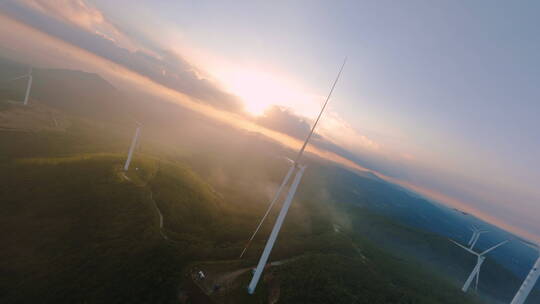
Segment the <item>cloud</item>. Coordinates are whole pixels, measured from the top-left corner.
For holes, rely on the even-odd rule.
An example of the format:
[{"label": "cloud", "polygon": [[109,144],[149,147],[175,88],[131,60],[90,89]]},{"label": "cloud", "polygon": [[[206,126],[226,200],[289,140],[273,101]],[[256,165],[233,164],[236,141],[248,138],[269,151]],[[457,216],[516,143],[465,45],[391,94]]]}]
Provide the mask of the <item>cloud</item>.
[{"label": "cloud", "polygon": [[[111,61],[167,87],[185,94],[200,102],[208,104],[219,109],[243,114],[244,107],[241,99],[223,90],[217,82],[175,51],[156,49],[154,45],[151,52],[141,48],[125,48],[123,44],[135,45],[130,38],[94,6],[83,0],[10,0],[0,6],[12,16],[20,21],[78,47]],[[327,114],[314,138],[314,143],[341,152],[340,145],[351,151],[370,149],[377,150],[379,145],[367,137],[358,133],[335,113]],[[296,138],[303,140],[310,130],[310,120],[296,114],[286,108],[274,106],[255,121],[260,125]],[[323,134],[332,141],[326,141],[319,134]],[[344,155],[349,153],[339,153]]]},{"label": "cloud", "polygon": [[272,129],[302,140],[309,134],[311,127],[306,118],[300,116],[293,113],[290,109],[275,105],[265,111],[264,114],[256,119],[257,123],[267,128]]},{"label": "cloud", "polygon": [[123,47],[121,41],[129,40],[118,28],[108,21],[104,15],[94,7],[82,0],[56,0],[52,1],[38,0],[20,0],[19,2],[9,1],[0,4],[1,8],[11,16],[24,23],[62,40],[122,66],[167,87],[185,94],[202,103],[208,104],[220,109],[239,113],[243,112],[243,105],[239,98],[222,90],[217,83],[207,77],[195,66],[173,51],[166,50],[148,51],[142,48],[130,49]]},{"label": "cloud", "polygon": [[320,133],[327,138],[331,138],[334,143],[347,149],[353,151],[368,151],[375,152],[381,150],[381,145],[367,136],[360,133],[335,112],[329,112],[325,114],[325,118],[321,124]]},{"label": "cloud", "polygon": [[83,0],[18,0],[22,4],[41,13],[52,17],[69,25],[73,25],[92,33],[112,41],[128,49],[133,50],[137,48],[135,43],[120,30],[100,11],[94,6]]},{"label": "cloud", "polygon": [[[344,149],[353,152],[368,151],[374,152],[380,150],[381,146],[373,140],[355,130],[352,126],[335,113],[325,113],[325,117],[320,123],[313,137],[313,141],[317,144],[322,145],[326,148],[336,152],[339,151],[344,154]],[[255,120],[258,124],[267,128],[275,130],[304,141],[311,128],[311,123],[310,119],[296,114],[290,109],[285,107],[275,105],[266,110],[264,114]]]},{"label": "cloud", "polygon": [[[381,168],[381,164],[385,164],[388,160],[381,161],[382,154],[380,145],[366,136],[359,133],[335,113],[328,112],[318,126],[316,131],[310,140],[310,145],[322,150],[331,152],[343,158],[359,164],[364,168],[375,170]],[[302,143],[310,132],[313,121],[305,117],[298,115],[288,108],[276,105],[271,107],[261,116],[254,120],[257,124],[269,129],[279,132],[297,139]]]},{"label": "cloud", "polygon": [[[129,88],[138,89],[159,90],[164,98],[176,100],[183,105],[189,104],[189,108],[235,126],[266,135],[293,149],[298,149],[302,141],[284,136],[286,130],[275,132],[246,121],[239,115],[217,111],[216,107],[227,107],[220,103],[219,95],[224,93],[191,64],[175,53],[164,51],[158,56],[141,51],[132,52],[118,46],[112,41],[76,27],[66,27],[64,23],[55,18],[5,3],[14,2],[0,2],[0,34],[4,43],[0,46],[0,50],[7,50],[18,56],[25,56],[31,62],[38,62],[39,59],[54,60],[62,65],[69,65],[79,69],[73,62],[80,62],[82,69],[97,70],[105,74],[110,73],[121,79],[133,77],[133,85]],[[512,199],[507,201],[508,208],[504,209],[491,204],[480,205],[474,197],[456,200],[459,195],[456,190],[463,194],[463,187],[452,187],[455,189],[439,189],[438,193],[429,190],[436,188],[433,184],[436,178],[429,178],[432,182],[427,184],[426,179],[410,179],[411,174],[418,175],[418,168],[406,167],[401,169],[384,159],[360,158],[365,151],[388,150],[362,134],[351,129],[349,125],[332,112],[327,112],[318,131],[321,136],[319,140],[314,140],[308,150],[316,155],[336,162],[353,169],[364,170],[358,164],[388,174],[387,180],[404,186],[450,205],[463,206],[465,210],[493,223],[504,219],[507,228],[520,234],[540,241],[538,226],[534,219],[539,209],[529,209],[527,214],[509,216],[510,211],[517,211]],[[190,104],[192,100],[178,93],[183,85],[187,91],[183,93],[190,96],[209,96],[218,101],[214,107],[211,102]],[[310,121],[298,116],[296,129],[305,132],[305,124]],[[168,78],[172,73],[184,78],[178,83]],[[15,18],[26,25],[15,27],[11,20]],[[4,13],[10,13],[10,20],[2,20]],[[232,108],[237,100],[229,95]],[[529,232],[514,228],[516,227],[526,228]],[[422,157],[417,157],[416,163],[422,161]],[[174,68],[167,67],[172,61]],[[189,82],[193,83],[193,88],[188,87]],[[332,139],[335,143],[329,142],[326,138]],[[359,137],[359,144],[353,143]],[[465,209],[476,205],[478,208]],[[414,185],[424,185],[423,189]],[[33,30],[25,32],[26,27]],[[162,75],[161,81],[156,75]],[[355,149],[352,153],[347,149]],[[486,218],[485,214],[493,215]]]}]

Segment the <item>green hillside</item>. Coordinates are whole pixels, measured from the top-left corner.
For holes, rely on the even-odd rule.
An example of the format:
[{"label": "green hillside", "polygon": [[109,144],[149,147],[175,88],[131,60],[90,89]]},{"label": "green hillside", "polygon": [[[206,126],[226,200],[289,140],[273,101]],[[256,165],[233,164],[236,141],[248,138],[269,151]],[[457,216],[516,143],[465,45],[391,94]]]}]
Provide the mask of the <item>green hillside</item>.
[{"label": "green hillside", "polygon": [[176,275],[181,270],[170,265],[181,266],[185,258],[182,252],[161,241],[156,224],[156,217],[146,189],[125,181],[117,173],[121,160],[116,156],[93,155],[83,157],[34,159],[20,160],[2,165],[1,186],[0,199],[3,203],[3,213],[0,219],[0,236],[5,246],[0,255],[2,302],[7,303],[100,302],[136,300],[142,303],[157,300],[163,301],[171,298]]},{"label": "green hillside", "polygon": [[366,255],[346,256],[335,254],[315,254],[305,256],[293,262],[280,267],[277,271],[278,276],[281,280],[282,291],[280,303],[363,303],[367,304],[386,303],[476,303],[458,291],[449,289],[447,282],[428,273],[395,260],[391,257],[381,252],[374,256],[366,251]]},{"label": "green hillside", "polygon": [[[154,103],[150,109],[141,101],[135,101],[133,112],[118,121],[110,118],[115,115],[98,116],[102,112],[117,113],[113,98],[94,103],[93,99],[57,94],[44,86],[33,95],[31,107],[10,104],[0,111],[0,201],[3,205],[0,217],[0,237],[5,249],[0,252],[0,303],[178,303],[195,288],[186,276],[193,265],[214,265],[222,263],[246,269],[256,263],[278,208],[275,209],[241,262],[236,259],[265,209],[268,197],[286,170],[287,163],[277,155],[286,155],[291,152],[260,136],[209,122],[198,117],[160,122],[161,113],[177,117],[169,104]],[[363,236],[370,231],[350,224],[351,220],[364,219],[343,214],[326,190],[327,181],[314,173],[319,170],[315,165],[303,182],[301,191],[291,209],[270,260],[287,262],[270,269],[252,298],[244,291],[250,273],[242,273],[232,288],[213,298],[223,303],[265,303],[267,296],[279,291],[279,303],[403,303],[478,303],[471,297],[462,295],[454,284],[431,269],[419,269],[419,264],[403,260],[376,245],[375,238]],[[67,93],[87,88],[98,91],[103,80],[83,73],[37,70],[36,87],[41,81],[62,82],[61,74],[76,83]],[[145,117],[145,126],[130,170],[125,176],[121,169],[134,127],[131,117]],[[401,228],[390,223],[382,223],[392,233],[398,233]],[[103,86],[101,93],[121,94],[108,86]],[[52,127],[52,112],[63,124]],[[313,295],[321,295],[319,302],[314,302]],[[27,128],[30,116],[33,128]],[[160,213],[164,219],[160,229]]]},{"label": "green hillside", "polygon": [[[0,199],[5,205],[0,221],[0,238],[7,245],[0,255],[1,282],[2,302],[15,303],[20,301],[42,303],[75,302],[102,303],[106,302],[155,303],[175,303],[176,295],[185,283],[182,272],[189,262],[229,260],[236,258],[247,235],[262,212],[262,208],[241,208],[241,203],[227,200],[183,163],[138,154],[126,179],[120,171],[124,158],[122,154],[79,153],[86,145],[95,147],[108,141],[83,142],[68,155],[57,156],[57,145],[42,145],[44,141],[32,140],[41,136],[78,146],[69,140],[71,130],[61,133],[24,133],[2,132],[1,139],[19,138],[11,144],[12,152],[25,147],[32,156],[21,158],[3,154]],[[299,201],[292,210],[272,256],[273,261],[301,257],[275,270],[275,275],[283,288],[280,303],[310,303],[314,293],[332,290],[337,298],[347,295],[344,299],[355,299],[356,303],[391,303],[390,299],[397,303],[468,303],[450,284],[428,273],[421,273],[375,248],[367,239],[334,232],[329,207],[322,201]],[[264,243],[263,235],[248,252],[244,265],[253,265]],[[230,294],[247,303],[243,286]],[[163,231],[159,230],[159,219],[155,206],[164,214]],[[264,282],[258,289],[258,295],[266,293]],[[400,272],[416,279],[411,281],[401,277]],[[451,295],[446,302],[435,295]],[[307,284],[298,286],[293,283],[298,281]]]}]

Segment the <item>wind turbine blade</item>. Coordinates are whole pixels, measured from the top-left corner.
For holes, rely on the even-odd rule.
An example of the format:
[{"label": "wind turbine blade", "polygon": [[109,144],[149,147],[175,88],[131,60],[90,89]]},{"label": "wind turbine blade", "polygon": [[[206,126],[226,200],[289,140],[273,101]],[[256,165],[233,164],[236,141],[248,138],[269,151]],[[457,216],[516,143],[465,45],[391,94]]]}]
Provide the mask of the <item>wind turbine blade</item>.
[{"label": "wind turbine blade", "polygon": [[17,77],[7,80],[10,81],[14,81],[16,80],[25,78],[29,76],[30,75],[24,75],[22,76]]},{"label": "wind turbine blade", "polygon": [[479,255],[477,253],[466,247],[451,239],[448,239],[452,242],[463,249],[475,255]]},{"label": "wind turbine blade", "polygon": [[488,249],[481,253],[480,252],[480,256],[482,256],[499,247],[503,245],[508,242],[510,241],[506,240]]},{"label": "wind turbine blade", "polygon": [[283,190],[287,184],[294,170],[295,166],[291,165],[280,186],[276,192],[264,215],[260,221],[258,225],[248,241],[241,254],[239,257],[241,259],[246,251],[250,245],[255,236],[258,232],[274,205],[277,201],[279,198]]},{"label": "wind turbine blade", "polygon": [[481,268],[479,267],[476,275],[475,290],[476,291],[478,291],[479,279]]},{"label": "wind turbine blade", "polygon": [[33,77],[30,69],[30,74],[28,76],[28,81],[26,90],[23,104],[26,106],[28,104],[28,100],[30,95],[33,79]]},{"label": "wind turbine blade", "polygon": [[328,95],[318,116],[313,126],[312,127],[310,132],[306,138],[294,162],[297,163],[301,157],[318,123],[328,103],[336,85],[342,73],[342,72],[347,60],[347,56],[343,62],[343,63],[335,80]]},{"label": "wind turbine blade", "polygon": [[480,270],[482,264],[484,260],[484,258],[480,256],[477,256],[477,262],[475,266],[464,284],[462,288],[463,293],[464,292],[468,292],[467,291],[469,288],[474,279],[477,277]]},{"label": "wind turbine blade", "polygon": [[296,191],[301,180],[305,167],[301,166],[300,167],[294,166],[294,168],[298,168],[295,176],[286,198],[283,205],[282,209],[281,209],[275,224],[258,263],[254,274],[249,284],[248,289],[248,294],[253,294],[263,271],[278,235],[285,218],[290,207]]},{"label": "wind turbine blade", "polygon": [[480,232],[478,231],[477,230],[475,237],[475,238],[471,245],[470,244],[470,249],[472,250],[478,241],[480,236]]},{"label": "wind turbine blade", "polygon": [[478,260],[477,263],[471,272],[469,276],[465,282],[462,288],[463,293],[464,292],[467,292],[472,282],[476,276],[477,275],[478,265]]},{"label": "wind turbine blade", "polygon": [[531,243],[527,241],[521,240],[522,243],[527,246],[538,251],[539,249],[538,245]]},{"label": "wind turbine blade", "polygon": [[478,232],[475,230],[470,229],[474,232],[473,233],[467,245],[470,246],[471,246],[471,245],[476,237],[476,236]]}]

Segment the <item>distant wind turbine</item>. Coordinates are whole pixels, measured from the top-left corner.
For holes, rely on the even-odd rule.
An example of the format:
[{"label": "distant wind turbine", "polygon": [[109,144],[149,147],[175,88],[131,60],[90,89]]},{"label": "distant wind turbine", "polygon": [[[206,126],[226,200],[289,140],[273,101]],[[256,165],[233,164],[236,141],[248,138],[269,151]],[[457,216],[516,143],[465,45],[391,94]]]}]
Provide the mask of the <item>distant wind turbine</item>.
[{"label": "distant wind turbine", "polygon": [[473,230],[473,236],[469,242],[471,247],[464,246],[453,240],[449,240],[458,246],[462,248],[473,255],[477,256],[477,262],[475,266],[464,284],[462,288],[462,292],[467,292],[473,280],[475,279],[475,290],[477,290],[479,281],[481,267],[486,258],[485,255],[490,252],[508,242],[508,239],[482,252],[478,253],[473,250],[472,249],[474,245],[477,241],[481,232],[476,227],[476,230]]},{"label": "distant wind turbine", "polygon": [[138,122],[135,123],[137,123],[137,127],[131,143],[131,144],[126,161],[124,167],[124,171],[128,171],[130,163],[131,162],[133,153],[137,145],[138,139],[142,126],[142,124]]},{"label": "distant wind turbine", "polygon": [[28,78],[28,80],[24,98],[23,105],[27,105],[30,94],[33,78],[32,72],[32,68],[30,66],[28,73],[24,75],[8,80],[10,81],[14,81],[19,79]]},{"label": "distant wind turbine", "polygon": [[[509,304],[524,304],[527,299],[529,294],[532,290],[540,276],[540,255],[534,264],[531,269],[529,273],[523,282],[518,291],[515,295],[511,303]],[[532,247],[538,251],[539,248],[535,245],[530,244],[526,243],[526,245]]]},{"label": "distant wind turbine", "polygon": [[253,294],[263,271],[286,216],[304,172],[306,166],[300,164],[299,162],[308,143],[313,134],[316,127],[325,109],[344,68],[347,59],[346,57],[343,63],[319,114],[316,120],[297,155],[294,161],[291,161],[291,165],[284,178],[280,186],[274,196],[267,210],[240,256],[242,257],[250,243],[253,239],[255,235],[259,230],[274,204],[278,201],[284,188],[289,184],[289,181],[294,172],[294,178],[289,188],[288,192],[265,247],[256,268],[251,281],[248,286],[248,293]]},{"label": "distant wind turbine", "polygon": [[490,231],[484,230],[480,230],[477,226],[473,225],[471,228],[473,234],[471,237],[471,238],[468,243],[469,249],[473,249],[479,238],[479,237],[481,234],[489,232]]}]

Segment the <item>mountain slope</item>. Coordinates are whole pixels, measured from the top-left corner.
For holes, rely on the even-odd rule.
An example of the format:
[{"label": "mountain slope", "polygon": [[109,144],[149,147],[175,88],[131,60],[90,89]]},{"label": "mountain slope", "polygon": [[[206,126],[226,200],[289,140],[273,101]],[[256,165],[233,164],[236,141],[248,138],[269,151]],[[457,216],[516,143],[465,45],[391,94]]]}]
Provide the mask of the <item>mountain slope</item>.
[{"label": "mountain slope", "polygon": [[[213,262],[235,259],[266,208],[265,204],[279,183],[288,163],[280,157],[292,152],[259,135],[233,129],[202,118],[172,104],[131,100],[130,114],[123,117],[124,95],[96,76],[74,71],[36,70],[37,87],[30,106],[17,114],[23,127],[27,126],[30,116],[45,124],[53,122],[46,116],[50,109],[65,121],[65,128],[37,128],[22,133],[22,129],[0,131],[0,169],[7,174],[0,176],[0,200],[7,205],[0,216],[0,238],[9,249],[0,254],[1,289],[6,291],[2,302],[89,302],[175,303],[181,283],[182,268],[195,260]],[[442,237],[461,235],[453,229],[463,226],[439,207],[403,191],[369,174],[359,175],[309,156],[305,159],[309,166],[271,257],[272,261],[295,258],[285,269],[292,277],[282,277],[283,281],[309,279],[311,283],[295,289],[305,293],[295,294],[283,287],[283,300],[307,301],[320,283],[348,299],[375,301],[381,292],[389,294],[389,300],[398,302],[457,303],[474,300],[459,293],[460,278],[468,269],[470,260]],[[145,125],[127,181],[119,172],[135,126],[130,116],[144,117]],[[507,297],[516,279],[499,289],[504,282],[489,279],[507,271],[491,261],[486,262],[480,290],[491,295],[494,289]],[[248,251],[243,267],[255,264],[270,230],[276,208]],[[159,229],[158,206],[163,216],[163,229]],[[457,266],[453,270],[436,268],[440,264]],[[443,302],[434,291],[448,296],[450,302]],[[348,275],[351,282],[339,278],[340,272]],[[66,89],[62,92],[54,92],[61,85]],[[410,274],[419,281],[405,279]]]}]

